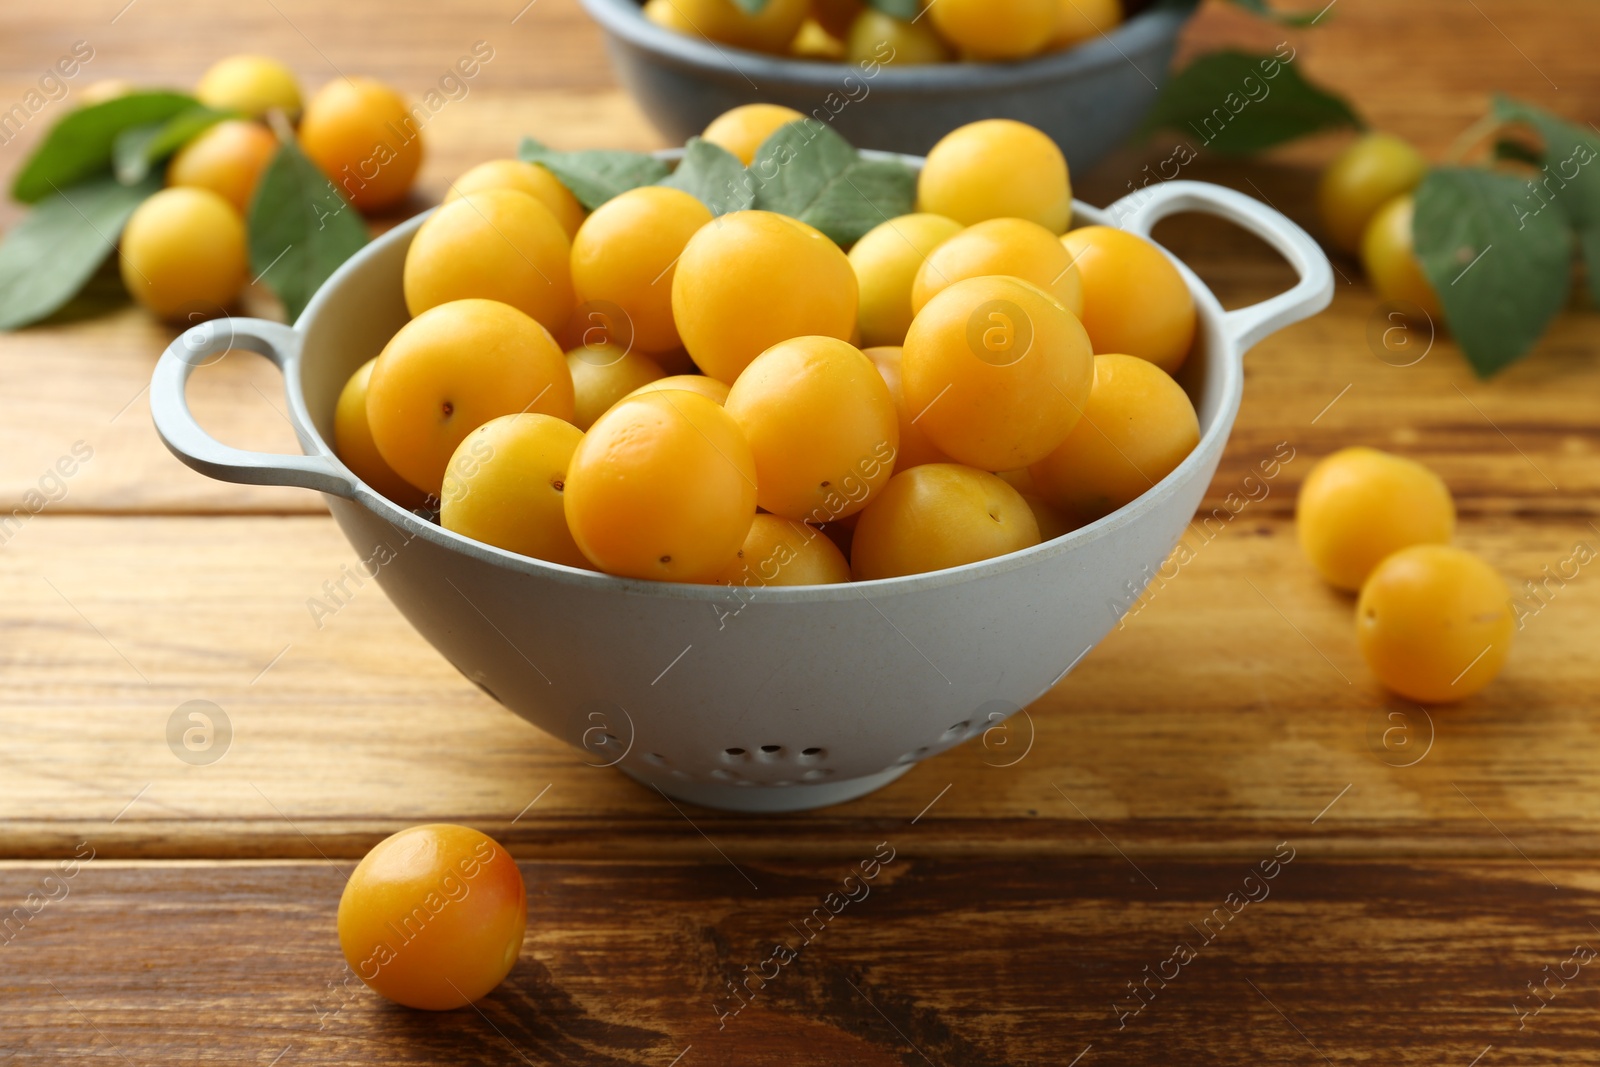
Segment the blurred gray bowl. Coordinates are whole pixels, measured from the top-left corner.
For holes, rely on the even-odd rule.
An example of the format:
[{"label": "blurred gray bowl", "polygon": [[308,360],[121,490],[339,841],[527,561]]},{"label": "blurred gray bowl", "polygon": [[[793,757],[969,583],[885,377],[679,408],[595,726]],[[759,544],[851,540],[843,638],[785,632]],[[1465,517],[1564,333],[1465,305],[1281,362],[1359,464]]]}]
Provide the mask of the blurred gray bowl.
[{"label": "blurred gray bowl", "polygon": [[735,106],[755,102],[778,103],[829,122],[855,146],[922,155],[950,130],[976,120],[1001,117],[1024,121],[1048,133],[1062,148],[1072,169],[1091,167],[1135,131],[1163,86],[1187,11],[1153,10],[1140,13],[1108,34],[1070,49],[1014,63],[953,63],[880,69],[870,77],[852,63],[803,60],[742,50],[677,33],[646,20],[636,0],[580,0],[606,33],[608,51],[619,77],[652,122],[675,144],[701,132],[716,116]]}]

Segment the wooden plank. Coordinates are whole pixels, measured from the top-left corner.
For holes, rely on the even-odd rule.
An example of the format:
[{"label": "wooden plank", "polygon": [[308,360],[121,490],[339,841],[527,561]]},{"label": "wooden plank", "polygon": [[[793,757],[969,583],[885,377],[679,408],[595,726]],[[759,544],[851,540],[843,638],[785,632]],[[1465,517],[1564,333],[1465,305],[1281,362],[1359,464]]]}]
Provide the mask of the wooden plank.
[{"label": "wooden plank", "polygon": [[[344,873],[330,863],[122,864],[98,858],[47,884],[52,865],[10,864],[0,871],[0,901],[8,910],[33,891],[66,896],[42,907],[0,951],[7,1016],[0,1047],[15,1062],[231,1063],[686,1064],[994,1065],[1024,1063],[1143,1064],[1158,1062],[1517,1064],[1600,1062],[1594,962],[1600,882],[1589,863],[1406,860],[1326,863],[1302,853],[1305,819],[1283,825],[1261,852],[1239,862],[1141,861],[1137,873],[1123,859],[1042,857],[1014,864],[923,856],[923,830],[901,821],[852,840],[855,851],[836,864],[777,860],[744,867],[755,889],[720,860],[652,864],[630,860],[525,864],[531,919],[521,958],[504,984],[472,1009],[422,1014],[383,1003],[345,969],[333,928]],[[759,971],[738,1014],[728,985]],[[830,915],[823,900],[844,887],[859,899]],[[858,865],[876,854],[894,857],[863,882]],[[788,965],[765,964],[779,941],[798,953]]]},{"label": "wooden plank", "polygon": [[[1300,557],[1287,519],[1246,510],[1215,534],[1191,529],[1187,563],[1164,570],[1139,608],[1052,693],[1007,728],[922,765],[895,784],[847,807],[775,820],[807,832],[774,836],[774,821],[695,811],[693,825],[654,794],[604,770],[497,707],[428,648],[370,582],[319,629],[306,603],[357,564],[330,519],[36,517],[0,551],[0,668],[7,682],[0,761],[0,855],[45,856],[89,835],[108,856],[354,855],[394,828],[429,819],[461,819],[496,828],[525,856],[609,854],[623,839],[646,855],[700,854],[703,830],[751,855],[832,850],[861,828],[913,815],[939,798],[923,821],[949,850],[1106,852],[1119,847],[1236,854],[1253,849],[1282,821],[1311,817],[1339,796],[1339,819],[1320,823],[1314,841],[1328,852],[1510,855],[1502,830],[1532,855],[1595,855],[1600,837],[1592,715],[1600,668],[1590,646],[1600,618],[1600,585],[1587,569],[1528,604],[1526,624],[1503,679],[1470,702],[1430,713],[1384,695],[1365,671],[1354,644],[1351,599],[1325,589]],[[1600,545],[1600,532],[1585,521],[1552,517],[1466,523],[1459,538],[1514,579],[1535,578],[1571,557],[1575,544]],[[181,703],[212,700],[230,716],[235,738],[220,762],[193,767],[168,749],[165,728]]]}]

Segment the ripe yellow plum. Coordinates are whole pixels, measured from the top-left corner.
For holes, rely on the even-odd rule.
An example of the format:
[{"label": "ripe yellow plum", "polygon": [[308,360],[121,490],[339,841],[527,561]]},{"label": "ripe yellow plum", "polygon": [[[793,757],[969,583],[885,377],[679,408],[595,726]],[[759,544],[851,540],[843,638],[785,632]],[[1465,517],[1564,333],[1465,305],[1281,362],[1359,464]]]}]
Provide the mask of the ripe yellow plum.
[{"label": "ripe yellow plum", "polygon": [[1187,394],[1170,376],[1150,362],[1124,354],[1103,354],[1094,356],[1094,382],[1082,416],[1060,445],[1028,470],[1040,495],[1076,524],[1089,523],[1122,507],[1146,492],[1179,465],[1200,441],[1197,416]]},{"label": "ripe yellow plum", "polygon": [[734,382],[725,405],[750,445],[757,471],[757,502],[767,512],[800,521],[826,522],[855,513],[890,479],[899,442],[898,416],[889,389],[871,361],[847,342],[827,337],[806,336],[779,343],[758,356]]},{"label": "ripe yellow plum", "polygon": [[1317,201],[1326,236],[1333,246],[1347,253],[1357,253],[1368,224],[1380,208],[1394,198],[1410,192],[1420,184],[1427,170],[1426,159],[1406,141],[1391,134],[1371,133],[1361,137],[1344,150],[1324,171],[1317,190]]},{"label": "ripe yellow plum", "polygon": [[1456,515],[1451,493],[1436,473],[1412,460],[1367,447],[1349,447],[1330,454],[1315,465],[1300,488],[1296,509],[1297,536],[1303,551],[1323,578],[1338,589],[1357,591],[1381,560],[1402,549],[1419,544],[1447,544],[1453,537]]},{"label": "ripe yellow plum", "polygon": [[1147,359],[1169,374],[1176,374],[1192,347],[1197,321],[1194,299],[1179,271],[1158,247],[1142,237],[1112,227],[1092,226],[1069,231],[1062,239],[1083,281],[1083,322],[1097,353],[1121,353]]},{"label": "ripe yellow plum", "polygon": [[1060,0],[937,0],[925,10],[939,34],[975,59],[998,60],[1020,59],[1036,54],[1050,42],[1057,28]]},{"label": "ripe yellow plum", "polygon": [[789,46],[788,53],[796,58],[829,61],[836,61],[844,58],[844,45],[839,39],[831,35],[813,18],[806,18]]},{"label": "ripe yellow plum", "polygon": [[851,63],[862,64],[875,62],[887,66],[905,66],[947,62],[953,58],[952,51],[927,20],[905,21],[872,8],[866,8],[852,21],[845,38],[845,56]]},{"label": "ripe yellow plum", "polygon": [[544,166],[515,159],[499,159],[485,162],[470,169],[452,183],[444,200],[446,204],[464,195],[491,189],[511,189],[526,193],[541,202],[552,214],[570,239],[575,235],[585,218],[584,208],[572,193]]},{"label": "ripe yellow plum", "polygon": [[639,388],[664,377],[664,373],[657,363],[642,352],[630,351],[611,343],[574,348],[567,353],[568,368],[572,376],[575,397],[573,422],[579,430],[587,430],[597,418],[619,400]]},{"label": "ripe yellow plum", "polygon": [[284,64],[272,58],[255,55],[235,55],[221,60],[211,66],[200,79],[194,94],[201,104],[217,110],[240,112],[259,119],[272,109],[280,109],[291,122],[301,113],[301,95],[294,75]]},{"label": "ripe yellow plum", "polygon": [[801,221],[771,212],[752,210],[724,214],[714,226],[704,226],[692,236],[679,259],[672,285],[672,305],[678,332],[695,363],[708,375],[731,384],[758,354],[783,340],[812,335],[848,339],[855,327],[859,290],[849,259],[831,239]]},{"label": "ripe yellow plum", "polygon": [[756,470],[750,447],[732,417],[712,399],[684,391],[657,391],[623,399],[596,421],[573,456],[566,484],[565,507],[569,527],[583,554],[602,572],[634,578],[697,583],[715,582],[725,573],[745,541],[756,512]]},{"label": "ripe yellow plum", "polygon": [[1071,218],[1071,187],[1067,163],[1060,149],[1046,134],[1026,124],[1008,119],[988,119],[962,126],[944,136],[929,152],[918,179],[917,194],[918,211],[945,215],[967,226],[993,218],[1014,217],[1028,219],[1059,235],[1066,230]]},{"label": "ripe yellow plum", "polygon": [[873,362],[888,388],[895,407],[899,428],[899,445],[893,468],[898,471],[921,464],[952,461],[926,436],[917,420],[918,412],[907,408],[904,396],[902,378],[903,350],[897,346],[879,346],[862,351]]},{"label": "ripe yellow plum", "polygon": [[959,281],[934,296],[917,316],[908,332],[902,358],[904,400],[930,441],[954,460],[988,471],[1010,470],[1038,462],[1056,448],[1077,422],[1095,379],[1090,340],[1079,320],[1043,291],[1014,277],[990,276]]},{"label": "ripe yellow plum", "polygon": [[1084,312],[1084,285],[1071,255],[1056,234],[1035,223],[1019,218],[996,218],[977,223],[944,241],[928,254],[914,280],[910,303],[916,313],[935,295],[956,281],[989,275],[1006,275],[1022,279],[1038,287],[1079,318]]},{"label": "ripe yellow plum", "polygon": [[1056,49],[1067,48],[1105,34],[1123,22],[1122,0],[1058,0],[1058,23],[1048,47]]},{"label": "ripe yellow plum", "polygon": [[721,381],[698,374],[681,374],[661,378],[636,388],[627,395],[632,396],[653,392],[678,390],[696,393],[720,405],[725,404],[731,388]]},{"label": "ripe yellow plum", "polygon": [[857,581],[887,578],[957,567],[1030,547],[1040,542],[1038,523],[1023,496],[996,475],[956,464],[920,464],[895,475],[875,500],[860,515],[854,531],[851,552],[852,574]]},{"label": "ripe yellow plum", "polygon": [[131,215],[120,240],[120,273],[127,290],[141,304],[164,319],[190,312],[206,317],[234,301],[247,278],[247,241],[244,223],[238,212],[221,196],[208,189],[173,186],[151,195]]},{"label": "ripe yellow plum", "polygon": [[443,479],[439,521],[444,528],[490,545],[538,559],[591,570],[568,530],[564,507],[565,480],[572,456],[584,433],[565,420],[544,414],[516,413],[492,419],[467,435],[453,453]]},{"label": "ripe yellow plum", "polygon": [[367,396],[371,374],[376,362],[375,357],[362,365],[347,382],[336,403],[334,444],[337,456],[368,486],[403,508],[413,509],[424,505],[426,494],[400,477],[382,457],[372,436],[367,414]]},{"label": "ripe yellow plum", "polygon": [[516,863],[499,844],[478,831],[459,825],[431,824],[405,829],[377,844],[354,869],[340,899],[337,917],[338,938],[348,966],[373,990],[391,1001],[422,1010],[446,1010],[461,1007],[485,996],[503,980],[519,958],[526,926],[526,886]]},{"label": "ripe yellow plum", "polygon": [[761,513],[756,515],[743,545],[734,560],[718,581],[752,590],[768,586],[803,586],[843,583],[851,580],[850,566],[841,551],[824,533],[812,526],[774,515]]},{"label": "ripe yellow plum", "polygon": [[915,213],[887,220],[867,232],[851,248],[848,257],[857,279],[859,290],[858,324],[861,344],[868,347],[901,344],[913,318],[912,297],[913,283],[928,254],[941,244],[961,231],[960,223],[939,215]]},{"label": "ripe yellow plum", "polygon": [[1039,530],[1039,539],[1041,543],[1053,540],[1077,528],[1077,524],[1043,498],[1029,493],[1021,493],[1034,517]]},{"label": "ripe yellow plum", "polygon": [[1403,301],[1415,305],[1436,322],[1442,318],[1442,309],[1436,292],[1424,273],[1415,253],[1413,226],[1415,203],[1412,195],[1404,194],[1393,199],[1378,210],[1367,226],[1361,241],[1361,259],[1369,280],[1380,297],[1388,301]]},{"label": "ripe yellow plum", "polygon": [[301,147],[357,209],[367,213],[397,205],[408,194],[424,155],[422,132],[400,95],[374,78],[340,77],[331,81],[308,102],[298,132]]},{"label": "ripe yellow plum", "polygon": [[653,0],[646,5],[645,16],[658,24],[695,37],[758,51],[785,52],[809,12],[809,0],[769,0],[756,15],[748,13],[732,0]]},{"label": "ripe yellow plum", "polygon": [[570,421],[574,412],[573,384],[563,352],[542,325],[514,307],[489,300],[467,299],[432,307],[403,326],[380,353],[369,382],[367,407],[372,436],[384,460],[412,485],[438,496],[449,461],[461,441],[476,428],[501,415],[523,412],[546,414]]},{"label": "ripe yellow plum", "polygon": [[703,139],[724,148],[747,166],[751,164],[758,149],[771,135],[784,125],[804,119],[804,115],[789,107],[767,103],[754,103],[733,108],[714,119],[702,133]]},{"label": "ripe yellow plum", "polygon": [[276,139],[266,127],[251,121],[227,120],[210,127],[181,148],[170,160],[166,177],[166,185],[206,188],[222,196],[243,216],[248,216],[252,196],[263,172],[279,147]]},{"label": "ripe yellow plum", "polygon": [[406,305],[413,316],[448,302],[472,298],[493,300],[508,304],[529,315],[551,331],[563,329],[574,307],[569,240],[552,214],[536,198],[516,190],[494,189],[468,194],[438,208],[419,228],[406,254],[403,279]]},{"label": "ripe yellow plum", "polygon": [[649,353],[673,350],[682,343],[673,316],[673,286],[687,244],[714,216],[699,199],[681,190],[662,186],[648,186],[627,191],[601,205],[581,226],[571,248],[571,275],[577,301],[582,305],[604,302],[621,309],[627,324],[615,327],[632,346]]},{"label": "ripe yellow plum", "polygon": [[1446,703],[1464,699],[1483,689],[1500,673],[1509,652],[1515,627],[1509,587],[1499,573],[1475,555],[1452,545],[1414,545],[1386,557],[1363,584],[1357,607],[1357,637],[1364,659],[1383,685],[1405,697],[1425,703]]}]

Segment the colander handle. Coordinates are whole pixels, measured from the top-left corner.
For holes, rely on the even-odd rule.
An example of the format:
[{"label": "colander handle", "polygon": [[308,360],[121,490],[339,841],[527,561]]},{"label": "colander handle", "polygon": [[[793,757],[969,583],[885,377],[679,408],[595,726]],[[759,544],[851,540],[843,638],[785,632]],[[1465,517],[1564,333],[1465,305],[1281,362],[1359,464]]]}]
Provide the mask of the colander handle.
[{"label": "colander handle", "polygon": [[1329,305],[1334,287],[1331,265],[1316,241],[1286,216],[1257,200],[1236,191],[1209,183],[1175,180],[1149,186],[1121,199],[1105,211],[1122,228],[1148,238],[1156,222],[1178,213],[1196,211],[1219,216],[1256,235],[1285,257],[1301,279],[1292,288],[1265,301],[1225,313],[1224,323],[1241,354],[1276,331],[1319,312]]},{"label": "colander handle", "polygon": [[236,483],[303,487],[348,498],[355,496],[357,482],[326,455],[300,456],[246,451],[223,444],[208,434],[193,416],[186,399],[186,385],[193,372],[213,356],[233,348],[262,354],[287,374],[299,357],[300,337],[291,327],[265,320],[246,318],[226,318],[204,322],[185,331],[163,353],[153,374],[150,389],[150,405],[155,426],[164,444],[186,465],[210,477]]}]

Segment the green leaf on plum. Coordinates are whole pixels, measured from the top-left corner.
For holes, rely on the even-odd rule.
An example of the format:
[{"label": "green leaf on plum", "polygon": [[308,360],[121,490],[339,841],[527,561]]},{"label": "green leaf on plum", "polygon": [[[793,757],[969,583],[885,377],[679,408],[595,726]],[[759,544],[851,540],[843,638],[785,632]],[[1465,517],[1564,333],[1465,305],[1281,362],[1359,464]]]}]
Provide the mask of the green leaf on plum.
[{"label": "green leaf on plum", "polygon": [[754,201],[754,189],[744,166],[726,149],[698,137],[692,137],[687,144],[682,158],[672,173],[657,184],[679,189],[696,197],[716,215],[752,208]]},{"label": "green leaf on plum", "polygon": [[659,183],[671,173],[668,164],[648,154],[617,150],[587,150],[566,152],[550,149],[531,137],[524,137],[519,148],[519,159],[545,166],[587,209],[592,210],[621,193],[641,186]]},{"label": "green leaf on plum", "polygon": [[263,174],[251,204],[248,222],[251,271],[281,299],[291,322],[297,319],[321,284],[369,240],[365,221],[320,169],[292,141],[281,144]]},{"label": "green leaf on plum", "polygon": [[161,186],[154,177],[132,187],[101,176],[50,195],[9,231],[0,247],[0,329],[10,330],[44,319],[61,308],[78,293],[112,252],[126,222],[138,205]]},{"label": "green leaf on plum", "polygon": [[164,121],[126,128],[117,135],[113,144],[113,169],[117,178],[125,184],[134,184],[142,180],[154,166],[171,156],[191,140],[211,126],[233,115],[229,112],[216,110],[196,105]]},{"label": "green leaf on plum", "polygon": [[1365,123],[1344,99],[1307,81],[1294,64],[1294,51],[1286,55],[1279,53],[1255,55],[1229,49],[1200,56],[1172,78],[1161,93],[1142,127],[1146,133],[1162,128],[1183,131],[1214,152],[1225,155],[1241,155],[1257,152],[1310,134],[1336,128],[1365,129]]},{"label": "green leaf on plum", "polygon": [[11,196],[22,203],[35,203],[111,168],[117,138],[124,130],[163,122],[198,105],[196,100],[188,94],[161,90],[129,93],[101,103],[81,107],[67,114],[48,131],[40,145],[20,168],[12,185]]},{"label": "green leaf on plum", "polygon": [[1443,167],[1432,170],[1416,191],[1413,230],[1416,255],[1440,301],[1448,325],[1476,373],[1486,378],[1527,354],[1565,304],[1571,287],[1572,233],[1561,212],[1529,213],[1518,208],[1525,194],[1524,180],[1515,175],[1471,167]]},{"label": "green leaf on plum", "polygon": [[865,158],[832,128],[810,119],[791,122],[773,133],[759,148],[749,170],[755,189],[755,207],[792,216],[808,223],[845,248],[880,223],[914,210],[917,173],[898,159]]}]

